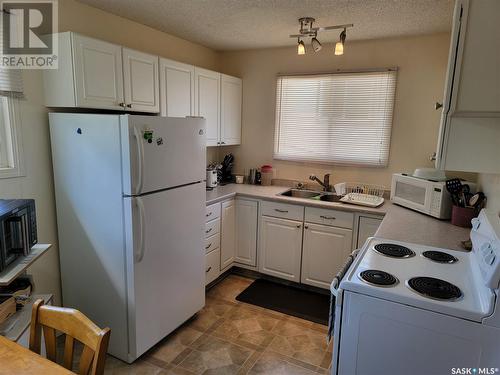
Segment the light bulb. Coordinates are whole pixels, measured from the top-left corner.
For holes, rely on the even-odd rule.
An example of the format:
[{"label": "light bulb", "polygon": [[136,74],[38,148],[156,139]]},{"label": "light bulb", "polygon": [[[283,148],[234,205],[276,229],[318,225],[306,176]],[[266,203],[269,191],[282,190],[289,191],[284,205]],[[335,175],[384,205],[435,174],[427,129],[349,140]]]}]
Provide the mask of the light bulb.
[{"label": "light bulb", "polygon": [[344,45],[346,37],[346,30],[344,27],[344,30],[340,33],[339,38],[339,42],[336,43],[335,48],[335,55],[343,55],[344,49]]},{"label": "light bulb", "polygon": [[322,46],[318,39],[315,37],[313,37],[311,41],[311,45],[312,45],[314,51],[317,52],[321,50],[322,48]]},{"label": "light bulb", "polygon": [[297,54],[300,55],[305,55],[306,51],[304,42],[301,40],[299,40],[298,43],[297,50]]},{"label": "light bulb", "polygon": [[335,55],[343,55],[343,52],[344,48],[343,43],[339,41],[339,42],[336,43],[335,48]]}]

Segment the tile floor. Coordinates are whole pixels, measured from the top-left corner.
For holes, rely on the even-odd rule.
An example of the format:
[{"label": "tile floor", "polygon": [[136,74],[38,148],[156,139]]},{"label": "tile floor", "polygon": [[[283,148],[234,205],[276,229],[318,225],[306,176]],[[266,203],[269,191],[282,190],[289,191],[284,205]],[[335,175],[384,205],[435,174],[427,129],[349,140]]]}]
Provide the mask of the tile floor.
[{"label": "tile floor", "polygon": [[206,307],[189,321],[159,343],[133,364],[129,365],[112,357],[107,357],[105,374],[131,374],[152,375],[183,374],[189,375],[198,374],[271,374],[289,375],[300,374],[330,374],[331,346],[326,343],[326,327],[321,325],[273,311],[236,301],[235,297],[249,285],[253,280],[235,275],[231,275],[207,292]]}]

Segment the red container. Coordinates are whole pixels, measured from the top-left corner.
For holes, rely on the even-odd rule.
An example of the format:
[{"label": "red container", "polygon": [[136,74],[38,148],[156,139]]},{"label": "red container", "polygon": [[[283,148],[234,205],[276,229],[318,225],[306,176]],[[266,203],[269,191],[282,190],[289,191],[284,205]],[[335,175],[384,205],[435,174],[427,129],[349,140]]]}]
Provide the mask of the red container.
[{"label": "red container", "polygon": [[478,216],[475,208],[471,207],[461,207],[453,205],[452,207],[452,211],[451,224],[462,227],[469,228],[472,226],[471,221],[474,218]]}]

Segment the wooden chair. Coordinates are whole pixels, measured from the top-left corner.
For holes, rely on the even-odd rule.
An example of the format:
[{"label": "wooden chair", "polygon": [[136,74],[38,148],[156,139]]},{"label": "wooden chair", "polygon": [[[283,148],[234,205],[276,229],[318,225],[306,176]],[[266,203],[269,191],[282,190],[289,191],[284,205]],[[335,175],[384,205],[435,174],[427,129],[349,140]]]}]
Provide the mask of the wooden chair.
[{"label": "wooden chair", "polygon": [[62,332],[66,335],[65,339],[63,364],[66,369],[72,370],[74,347],[75,340],[81,342],[84,346],[79,365],[78,373],[82,375],[99,375],[103,374],[106,354],[110,336],[110,328],[101,329],[79,311],[71,308],[66,308],[44,305],[43,300],[39,299],[33,304],[30,333],[29,349],[40,355],[42,328],[45,342],[47,357],[51,361],[56,362],[56,330]]}]

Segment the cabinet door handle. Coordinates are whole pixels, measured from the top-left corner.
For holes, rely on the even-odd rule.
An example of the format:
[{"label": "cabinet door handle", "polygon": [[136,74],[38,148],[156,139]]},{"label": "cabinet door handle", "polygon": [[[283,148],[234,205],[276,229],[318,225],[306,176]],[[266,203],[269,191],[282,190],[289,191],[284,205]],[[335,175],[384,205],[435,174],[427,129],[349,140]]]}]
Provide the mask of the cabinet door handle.
[{"label": "cabinet door handle", "polygon": [[118,103],[119,106],[123,108],[125,108],[125,103],[121,102],[122,103]]},{"label": "cabinet door handle", "polygon": [[334,220],[337,218],[332,216],[327,216],[321,215],[320,218],[327,220]]},{"label": "cabinet door handle", "polygon": [[227,144],[223,141],[221,142],[219,143],[221,144]]},{"label": "cabinet door handle", "polygon": [[309,226],[307,225],[304,226],[305,229],[309,229]]},{"label": "cabinet door handle", "polygon": [[275,209],[275,211],[282,213],[288,213],[288,210]]},{"label": "cabinet door handle", "polygon": [[297,228],[301,228],[301,226],[303,225],[299,224],[298,223]]},{"label": "cabinet door handle", "polygon": [[212,215],[212,212],[210,212],[206,214],[206,217],[208,217]]},{"label": "cabinet door handle", "polygon": [[205,248],[205,250],[207,250],[211,247],[212,243],[208,244]]},{"label": "cabinet door handle", "polygon": [[209,271],[213,268],[211,266],[207,268],[209,269],[206,270],[206,273],[211,272]]},{"label": "cabinet door handle", "polygon": [[213,228],[208,228],[210,229],[206,230],[206,234],[210,233],[211,232]]},{"label": "cabinet door handle", "polygon": [[443,107],[443,104],[442,103],[436,102],[435,105],[435,110],[437,110]]},{"label": "cabinet door handle", "polygon": [[132,108],[132,104],[126,104],[127,109],[128,108]]}]

